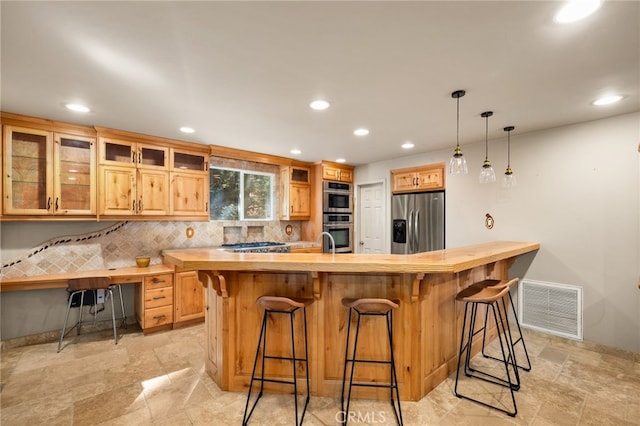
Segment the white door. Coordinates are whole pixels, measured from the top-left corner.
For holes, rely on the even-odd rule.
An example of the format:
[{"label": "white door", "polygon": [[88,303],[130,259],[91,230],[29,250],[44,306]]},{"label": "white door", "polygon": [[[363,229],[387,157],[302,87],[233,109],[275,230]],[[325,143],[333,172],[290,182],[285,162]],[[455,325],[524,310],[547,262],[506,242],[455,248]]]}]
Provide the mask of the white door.
[{"label": "white door", "polygon": [[362,185],[358,187],[359,193],[358,223],[360,224],[359,229],[359,238],[356,242],[356,253],[386,253],[385,246],[385,230],[387,226],[385,219],[385,207],[384,182],[375,183]]}]

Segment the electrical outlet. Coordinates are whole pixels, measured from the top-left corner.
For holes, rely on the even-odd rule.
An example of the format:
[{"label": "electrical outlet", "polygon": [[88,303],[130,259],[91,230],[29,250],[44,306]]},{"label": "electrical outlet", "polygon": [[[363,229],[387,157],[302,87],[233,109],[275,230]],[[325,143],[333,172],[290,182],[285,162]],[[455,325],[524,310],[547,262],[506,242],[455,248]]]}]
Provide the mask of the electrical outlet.
[{"label": "electrical outlet", "polygon": [[95,292],[97,292],[96,303],[99,304],[104,304],[105,302],[105,290],[103,289],[99,289]]}]

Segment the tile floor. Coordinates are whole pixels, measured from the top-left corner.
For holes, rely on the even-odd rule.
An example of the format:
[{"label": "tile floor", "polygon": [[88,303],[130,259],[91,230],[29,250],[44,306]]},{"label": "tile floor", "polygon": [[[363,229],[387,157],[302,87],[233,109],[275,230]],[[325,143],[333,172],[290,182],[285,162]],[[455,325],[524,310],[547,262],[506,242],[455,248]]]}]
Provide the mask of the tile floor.
[{"label": "tile floor", "polygon": [[[3,350],[1,354],[0,422],[3,426],[26,425],[241,425],[246,394],[222,392],[205,373],[203,363],[204,325],[195,326],[145,336],[131,325],[116,347],[109,332],[87,334],[67,340],[61,353],[56,353],[56,342]],[[405,425],[613,425],[640,424],[640,364],[634,354],[612,355],[594,351],[582,344],[529,331],[525,335],[534,370],[522,374],[522,388],[516,395],[519,414],[514,418],[454,396],[452,390],[455,376],[450,377],[420,401],[401,403]],[[259,405],[249,424],[262,425],[294,424],[290,395],[266,395]],[[352,403],[353,424],[396,424],[388,402],[373,401],[356,401]],[[335,425],[339,404],[337,399],[312,397],[304,422],[308,425]],[[475,380],[466,384],[482,391],[485,385],[477,385]]]}]

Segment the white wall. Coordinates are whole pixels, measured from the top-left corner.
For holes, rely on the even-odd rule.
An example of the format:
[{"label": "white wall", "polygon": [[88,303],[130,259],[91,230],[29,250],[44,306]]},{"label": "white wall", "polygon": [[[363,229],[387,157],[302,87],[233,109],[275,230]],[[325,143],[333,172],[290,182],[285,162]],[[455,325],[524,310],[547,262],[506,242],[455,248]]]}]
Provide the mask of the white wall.
[{"label": "white wall", "polygon": [[[517,271],[530,279],[584,286],[584,339],[627,350],[640,351],[640,290],[638,284],[640,273],[640,174],[638,145],[640,141],[640,113],[633,113],[601,120],[525,134],[514,131],[511,138],[511,163],[519,185],[509,190],[503,189],[498,182],[488,186],[477,184],[478,175],[484,156],[484,142],[462,147],[470,168],[467,176],[446,176],[446,234],[447,248],[494,240],[538,241],[542,246],[526,271]],[[389,178],[391,169],[448,161],[454,146],[450,149],[356,167],[355,182],[366,182]],[[490,141],[489,155],[499,180],[506,167],[506,137]],[[486,212],[495,218],[495,227],[490,231],[483,226]]]}]

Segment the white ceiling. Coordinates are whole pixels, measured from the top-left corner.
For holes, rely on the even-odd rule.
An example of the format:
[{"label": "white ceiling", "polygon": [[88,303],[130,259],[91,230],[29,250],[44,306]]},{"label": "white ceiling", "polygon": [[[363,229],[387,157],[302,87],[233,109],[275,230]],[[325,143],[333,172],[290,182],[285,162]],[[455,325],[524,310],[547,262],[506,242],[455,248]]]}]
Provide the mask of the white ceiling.
[{"label": "white ceiling", "polygon": [[[599,11],[582,22],[565,25],[554,24],[553,15],[563,3],[539,1],[311,2],[1,2],[1,110],[78,123],[103,126],[201,143],[219,145],[312,161],[342,158],[355,165],[455,146],[456,104],[450,93],[459,88],[468,92],[460,101],[460,145],[485,140],[485,121],[479,114],[487,109],[495,112],[489,120],[490,138],[503,138],[503,126],[514,125],[513,142],[518,134],[640,110],[640,1],[606,1]],[[596,97],[613,91],[626,97],[614,106],[596,108],[590,104]],[[93,109],[87,116],[71,113],[62,106],[68,102],[83,102]],[[307,103],[318,97],[331,101],[331,109],[320,112],[310,110]],[[372,132],[366,138],[352,135],[355,127],[367,127]],[[177,128],[187,125],[197,129],[193,135],[183,135]],[[417,145],[411,153],[399,148],[408,139]],[[303,150],[298,157],[288,153],[293,147]]]}]

